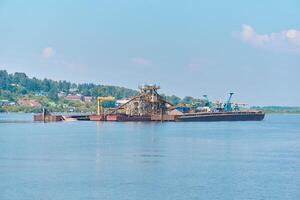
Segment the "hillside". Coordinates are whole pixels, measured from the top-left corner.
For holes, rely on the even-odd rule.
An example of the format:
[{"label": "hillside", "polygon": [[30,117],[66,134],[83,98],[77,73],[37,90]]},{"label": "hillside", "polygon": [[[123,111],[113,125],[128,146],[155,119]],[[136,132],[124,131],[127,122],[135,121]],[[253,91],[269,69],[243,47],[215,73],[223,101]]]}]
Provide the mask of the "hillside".
[{"label": "hillside", "polygon": [[67,94],[72,94],[79,93],[85,96],[95,96],[93,97],[102,96],[114,96],[118,99],[129,97],[137,94],[137,91],[123,87],[114,86],[100,85],[89,83],[78,84],[65,81],[56,81],[49,79],[45,79],[41,80],[34,77],[30,78],[24,73],[17,72],[13,74],[9,74],[4,70],[0,70],[0,91],[1,89],[0,97],[11,100],[16,100],[19,96],[31,94],[43,94],[48,97],[52,100],[58,100],[58,92],[63,92]]},{"label": "hillside", "polygon": [[[96,110],[96,103],[95,99],[100,96],[113,96],[117,99],[129,98],[138,94],[138,91],[124,87],[103,85],[91,83],[85,83],[77,84],[64,80],[54,81],[56,80],[46,79],[30,78],[25,73],[17,72],[9,74],[6,70],[0,70],[0,111],[15,112],[39,112],[42,106],[48,107],[50,111],[62,112],[77,111],[90,112]],[[182,100],[178,97],[173,95],[171,96],[165,96],[166,99],[174,104],[177,104],[181,102],[190,101],[194,98],[190,97],[187,97]],[[73,101],[72,98],[78,98],[83,101]],[[84,98],[88,98],[92,101],[85,101]]]},{"label": "hillside", "polygon": [[[42,106],[50,107],[50,110],[57,111],[66,111],[70,108],[74,108],[76,111],[76,107],[87,108],[82,111],[92,111],[95,107],[95,102],[89,102],[89,103],[66,101],[62,96],[72,95],[76,95],[92,97],[105,96],[113,96],[117,99],[127,98],[136,95],[137,91],[123,87],[103,85],[90,83],[86,83],[78,84],[69,82],[64,80],[56,81],[49,79],[39,79],[34,77],[32,78],[28,77],[25,73],[18,72],[10,74],[5,70],[0,70],[0,99],[3,102],[10,102],[13,106],[9,106],[7,111],[37,111],[37,108],[28,108],[28,106],[21,106],[16,103],[22,99],[29,99],[41,103]],[[69,108],[68,109],[63,109],[63,107]]]}]

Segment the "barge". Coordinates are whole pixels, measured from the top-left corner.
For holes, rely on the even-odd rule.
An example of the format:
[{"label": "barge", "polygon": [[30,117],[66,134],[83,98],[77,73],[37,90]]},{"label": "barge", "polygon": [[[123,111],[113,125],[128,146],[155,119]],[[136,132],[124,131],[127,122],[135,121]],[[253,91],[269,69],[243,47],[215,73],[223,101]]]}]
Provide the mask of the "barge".
[{"label": "barge", "polygon": [[207,95],[202,95],[205,97],[199,102],[193,102],[189,104],[182,104],[174,105],[166,100],[166,98],[158,94],[157,90],[161,88],[156,85],[145,85],[140,88],[140,93],[128,100],[123,104],[111,109],[103,109],[103,101],[115,101],[115,97],[110,96],[104,97],[98,97],[97,114],[87,115],[77,114],[68,115],[64,116],[60,115],[52,115],[45,109],[43,109],[43,114],[34,116],[34,120],[47,122],[54,121],[72,121],[76,120],[95,121],[127,122],[130,121],[159,121],[182,122],[189,122],[196,121],[194,122],[221,121],[260,121],[264,119],[265,113],[258,111],[240,111],[239,105],[243,105],[245,104],[232,103],[231,100],[233,93],[229,93],[229,99],[225,102],[219,102],[213,103],[207,99]]},{"label": "barge", "polygon": [[190,121],[201,121],[205,122],[210,121],[260,121],[264,119],[265,115],[265,113],[258,111],[249,111],[247,112],[218,112],[202,113],[188,114],[180,116],[177,119],[177,121],[187,122]]},{"label": "barge", "polygon": [[152,121],[175,122],[192,122],[227,121],[260,121],[264,119],[265,115],[263,112],[257,111],[249,111],[245,112],[242,111],[238,112],[210,112],[194,113],[190,113],[182,115],[167,115],[169,114],[164,115],[156,114],[149,116],[128,116],[123,114],[101,115],[100,116],[96,115],[91,115],[90,118],[91,121],[115,121],[119,122],[138,121]]},{"label": "barge", "polygon": [[90,121],[116,121],[120,122],[137,121],[151,121],[151,116],[129,116],[125,114],[108,114],[106,115],[90,115],[89,118]]}]

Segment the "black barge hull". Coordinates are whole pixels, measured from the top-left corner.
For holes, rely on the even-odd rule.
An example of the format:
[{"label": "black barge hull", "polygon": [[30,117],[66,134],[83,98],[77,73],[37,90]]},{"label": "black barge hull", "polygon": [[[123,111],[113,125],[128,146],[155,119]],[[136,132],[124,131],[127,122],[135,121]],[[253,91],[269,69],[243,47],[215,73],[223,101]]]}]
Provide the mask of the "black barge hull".
[{"label": "black barge hull", "polygon": [[188,114],[178,117],[177,121],[187,122],[190,121],[205,121],[203,122],[212,121],[260,121],[264,119],[265,115],[265,113],[261,112],[217,112],[215,113],[206,113]]}]

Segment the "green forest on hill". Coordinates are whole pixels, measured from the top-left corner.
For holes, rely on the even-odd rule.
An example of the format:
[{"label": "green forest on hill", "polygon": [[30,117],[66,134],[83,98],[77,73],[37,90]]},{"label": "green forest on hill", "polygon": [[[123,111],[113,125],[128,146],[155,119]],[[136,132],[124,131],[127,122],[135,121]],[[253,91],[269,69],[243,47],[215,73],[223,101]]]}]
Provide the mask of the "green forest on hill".
[{"label": "green forest on hill", "polygon": [[47,95],[46,96],[50,99],[54,101],[58,100],[58,93],[63,92],[68,94],[77,92],[85,96],[114,96],[119,99],[132,96],[137,94],[137,91],[123,87],[113,86],[98,85],[91,83],[87,83],[79,84],[73,83],[66,81],[56,81],[49,79],[45,79],[41,80],[34,77],[30,78],[24,73],[17,72],[13,74],[9,74],[4,70],[0,70],[0,80],[1,98],[7,98],[11,100],[16,100],[19,96],[38,93]]},{"label": "green forest on hill", "polygon": [[[49,79],[39,79],[34,77],[32,78],[28,77],[25,73],[17,72],[9,74],[6,70],[0,70],[0,101],[18,102],[18,100],[26,98],[39,102],[43,106],[48,107],[51,111],[62,112],[70,111],[70,108],[75,111],[82,111],[86,112],[91,111],[95,111],[96,107],[96,101],[89,102],[73,101],[69,101],[59,95],[59,94],[70,95],[74,95],[91,96],[95,98],[101,96],[113,96],[117,99],[129,98],[138,94],[138,90],[129,89],[124,87],[103,85],[91,83],[83,83],[79,84],[73,83],[63,80],[57,81]],[[13,106],[0,106],[0,111],[15,112],[21,111],[28,112],[38,112],[41,108],[34,108],[26,106],[21,106],[17,104]],[[166,99],[174,104],[177,104],[183,101],[191,101],[192,97],[187,97],[183,99],[173,95],[171,96],[165,96]]]}]

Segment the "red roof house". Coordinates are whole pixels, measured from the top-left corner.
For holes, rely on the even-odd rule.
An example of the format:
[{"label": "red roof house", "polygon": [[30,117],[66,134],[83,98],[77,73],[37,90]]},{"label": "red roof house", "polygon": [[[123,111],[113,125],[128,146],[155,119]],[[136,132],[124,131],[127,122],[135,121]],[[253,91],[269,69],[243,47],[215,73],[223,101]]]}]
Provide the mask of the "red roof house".
[{"label": "red roof house", "polygon": [[69,95],[65,97],[66,100],[75,101],[81,101],[82,100],[82,96],[76,95]]},{"label": "red roof house", "polygon": [[27,99],[20,99],[18,102],[18,104],[22,106],[35,107],[41,107],[41,104],[38,102],[33,100]]}]

